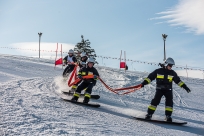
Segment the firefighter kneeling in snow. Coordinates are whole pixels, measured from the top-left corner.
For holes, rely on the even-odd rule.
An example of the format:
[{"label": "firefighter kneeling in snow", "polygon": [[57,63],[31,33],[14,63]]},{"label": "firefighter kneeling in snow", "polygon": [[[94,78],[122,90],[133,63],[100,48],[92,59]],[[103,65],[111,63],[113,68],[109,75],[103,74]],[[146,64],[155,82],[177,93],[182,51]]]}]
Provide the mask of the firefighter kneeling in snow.
[{"label": "firefighter kneeling in snow", "polygon": [[[72,99],[70,100],[75,101],[77,101],[80,96],[82,89],[83,91],[86,87],[87,88],[86,91],[84,98],[83,103],[88,103],[90,98],[91,98],[92,88],[95,86],[97,78],[99,75],[98,71],[93,67],[94,63],[95,63],[95,59],[93,58],[89,58],[87,64],[87,66],[82,68],[82,69],[79,70],[78,74],[78,78],[83,79],[82,83],[79,85],[74,94]],[[85,79],[81,78],[84,76],[88,76],[86,75],[93,75],[93,78]]]},{"label": "firefighter kneeling in snow", "polygon": [[163,95],[164,95],[166,99],[165,104],[165,113],[166,117],[165,120],[168,121],[172,122],[172,118],[171,117],[173,110],[173,98],[172,81],[174,81],[179,86],[183,88],[184,88],[189,94],[190,90],[186,85],[184,82],[182,82],[177,74],[173,69],[172,71],[172,66],[176,64],[172,58],[168,58],[165,62],[164,64],[161,64],[162,68],[157,69],[148,75],[148,76],[142,83],[142,87],[144,87],[144,85],[148,84],[156,78],[156,93],[154,97],[151,102],[150,106],[148,108],[147,113],[148,113],[145,118],[146,119],[151,119],[156,109],[157,105],[159,105],[161,99]]}]

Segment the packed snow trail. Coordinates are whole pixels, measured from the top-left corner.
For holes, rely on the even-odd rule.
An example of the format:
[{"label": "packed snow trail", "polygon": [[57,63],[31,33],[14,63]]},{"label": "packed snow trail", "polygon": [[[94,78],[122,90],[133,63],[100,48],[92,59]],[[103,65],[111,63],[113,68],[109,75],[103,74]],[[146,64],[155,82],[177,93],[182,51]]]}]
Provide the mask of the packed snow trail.
[{"label": "packed snow trail", "polygon": [[[204,96],[203,89],[204,81],[199,79],[181,78],[193,90],[189,94],[184,90],[175,85],[174,86],[174,107],[173,120],[188,121],[187,125],[183,127],[138,121],[131,118],[131,116],[137,116],[144,117],[148,106],[155,93],[155,82],[133,93],[126,95],[116,95],[108,90],[98,81],[96,85],[93,89],[93,94],[98,94],[102,97],[98,100],[91,100],[92,102],[101,104],[100,108],[94,108],[77,105],[61,100],[60,97],[61,90],[68,90],[67,82],[63,82],[61,76],[63,71],[60,66],[54,69],[54,61],[50,60],[34,58],[29,58],[21,56],[0,55],[0,109],[0,135],[146,135],[175,135],[179,136],[194,135],[204,135]],[[96,66],[102,79],[113,88],[126,87],[136,85],[142,82],[147,73],[127,71],[125,72],[118,69],[114,69],[100,66]],[[162,99],[160,104],[157,109],[153,118],[158,119],[164,119],[164,99]]]}]

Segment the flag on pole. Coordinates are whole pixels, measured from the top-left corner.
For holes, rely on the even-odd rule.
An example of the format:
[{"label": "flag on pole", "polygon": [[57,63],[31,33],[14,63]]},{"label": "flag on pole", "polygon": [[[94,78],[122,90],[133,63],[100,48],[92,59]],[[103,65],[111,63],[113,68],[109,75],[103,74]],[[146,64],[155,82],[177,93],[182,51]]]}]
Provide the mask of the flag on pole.
[{"label": "flag on pole", "polygon": [[61,58],[55,61],[55,65],[59,65],[63,64],[63,59]]}]

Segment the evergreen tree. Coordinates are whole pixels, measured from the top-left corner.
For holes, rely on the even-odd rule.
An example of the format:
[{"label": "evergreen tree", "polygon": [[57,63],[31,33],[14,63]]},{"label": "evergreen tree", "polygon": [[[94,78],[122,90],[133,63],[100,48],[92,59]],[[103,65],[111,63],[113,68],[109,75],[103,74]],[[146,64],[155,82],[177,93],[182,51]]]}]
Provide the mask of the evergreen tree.
[{"label": "evergreen tree", "polygon": [[[80,55],[82,52],[86,52],[86,55],[89,57],[91,57],[95,59],[96,60],[95,56],[96,57],[97,57],[94,49],[91,49],[90,44],[91,44],[89,40],[88,39],[86,40],[85,41],[82,34],[81,37],[82,38],[81,42],[77,43],[74,48],[75,53],[78,54],[76,57],[78,61],[80,59]],[[96,63],[98,64],[97,60]]]}]

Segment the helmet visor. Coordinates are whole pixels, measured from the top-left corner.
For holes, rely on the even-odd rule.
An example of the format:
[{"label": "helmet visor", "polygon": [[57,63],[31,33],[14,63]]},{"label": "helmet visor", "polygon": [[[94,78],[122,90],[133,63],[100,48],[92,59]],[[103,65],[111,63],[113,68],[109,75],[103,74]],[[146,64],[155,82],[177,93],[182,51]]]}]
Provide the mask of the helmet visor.
[{"label": "helmet visor", "polygon": [[172,67],[173,65],[174,64],[169,64],[166,66]]}]

